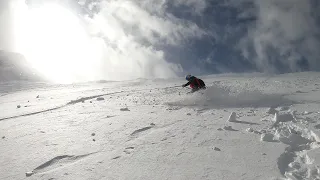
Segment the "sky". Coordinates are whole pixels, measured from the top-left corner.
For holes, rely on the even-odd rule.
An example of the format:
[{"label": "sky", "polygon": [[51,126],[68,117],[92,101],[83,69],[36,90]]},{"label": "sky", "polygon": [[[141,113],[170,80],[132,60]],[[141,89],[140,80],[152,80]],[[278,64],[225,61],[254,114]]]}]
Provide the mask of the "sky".
[{"label": "sky", "polygon": [[[59,1],[64,6],[74,13],[79,14],[78,18],[94,45],[95,49],[99,49],[99,60],[97,60],[99,68],[94,71],[99,74],[89,76],[93,78],[108,79],[120,79],[144,77],[149,78],[164,78],[184,75],[189,73],[198,75],[233,72],[250,72],[254,71],[274,73],[282,73],[309,70],[320,71],[320,30],[320,2],[316,0],[171,0],[87,0]],[[18,51],[14,40],[15,36],[11,31],[14,27],[10,17],[14,14],[14,6],[22,3],[29,8],[40,4],[35,0],[30,1],[14,0],[12,1],[0,1],[0,24],[1,28],[0,33],[0,49]]]}]

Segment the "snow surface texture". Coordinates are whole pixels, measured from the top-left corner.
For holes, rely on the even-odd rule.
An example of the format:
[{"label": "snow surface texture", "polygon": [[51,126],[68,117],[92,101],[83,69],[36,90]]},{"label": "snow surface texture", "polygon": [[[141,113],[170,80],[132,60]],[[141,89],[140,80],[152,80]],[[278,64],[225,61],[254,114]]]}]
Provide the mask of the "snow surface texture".
[{"label": "snow surface texture", "polygon": [[0,85],[0,162],[0,180],[21,179],[152,179],[184,179],[259,180],[272,179],[285,180],[320,179],[320,164],[319,139],[320,125],[319,121],[320,83],[320,73],[297,73],[270,77],[258,76],[252,74],[208,76],[203,78],[208,86],[207,90],[189,94],[190,89],[179,87],[185,82],[179,79],[163,80],[159,79],[153,80],[142,79],[120,82],[94,82],[70,85],[28,84],[7,83]]}]

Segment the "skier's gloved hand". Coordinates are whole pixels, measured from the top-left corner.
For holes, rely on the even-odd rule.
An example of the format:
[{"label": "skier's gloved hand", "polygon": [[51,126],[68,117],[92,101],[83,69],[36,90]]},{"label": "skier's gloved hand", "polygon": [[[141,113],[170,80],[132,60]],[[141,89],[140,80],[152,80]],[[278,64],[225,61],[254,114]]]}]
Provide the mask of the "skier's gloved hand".
[{"label": "skier's gloved hand", "polygon": [[186,87],[185,83],[184,85],[183,83],[182,87]]}]

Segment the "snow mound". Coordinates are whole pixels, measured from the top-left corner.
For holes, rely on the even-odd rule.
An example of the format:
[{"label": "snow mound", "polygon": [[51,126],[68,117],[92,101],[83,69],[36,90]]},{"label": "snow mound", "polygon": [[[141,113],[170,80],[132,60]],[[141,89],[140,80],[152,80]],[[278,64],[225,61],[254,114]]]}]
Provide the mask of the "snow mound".
[{"label": "snow mound", "polygon": [[125,107],[126,108],[120,108],[120,111],[130,111],[129,108]]},{"label": "snow mound", "polygon": [[233,130],[232,126],[224,126],[223,129],[229,131],[239,131],[234,129]]},{"label": "snow mound", "polygon": [[237,121],[236,117],[236,113],[234,112],[233,111],[229,117],[228,121],[231,122],[236,122]]},{"label": "snow mound", "polygon": [[280,122],[283,122],[296,121],[296,119],[294,113],[295,112],[281,113],[276,112],[273,120],[274,121],[274,125],[276,125]]},{"label": "snow mound", "polygon": [[288,145],[288,146],[278,159],[277,162],[278,167],[282,175],[288,179],[318,179],[320,174],[317,164],[314,164],[314,160],[309,157],[308,153],[312,151],[318,151],[319,145],[319,138],[316,133],[309,129],[300,127],[295,121],[292,121],[295,117],[291,114],[278,115],[276,112],[275,119],[278,123],[277,126],[274,126],[271,132],[265,135],[261,135],[261,140],[266,141],[277,141],[282,143]]},{"label": "snow mound", "polygon": [[100,101],[106,100],[102,97],[99,97],[95,100]]},{"label": "snow mound", "polygon": [[254,132],[254,131],[251,127],[249,128],[247,128],[246,131],[252,133],[250,132]]},{"label": "snow mound", "polygon": [[272,107],[267,110],[267,114],[276,114],[274,113],[279,112],[274,108]]},{"label": "snow mound", "polygon": [[260,141],[261,139],[261,141],[274,142],[275,140],[274,139],[274,135],[270,133],[265,133],[267,134],[262,134],[261,137]]},{"label": "snow mound", "polygon": [[289,145],[292,147],[297,147],[301,145],[306,144],[313,142],[319,142],[319,137],[312,131],[307,129],[303,129],[298,126],[294,124],[288,124],[286,125],[282,125],[282,126],[277,128],[275,132],[275,137],[280,141],[285,144]]}]

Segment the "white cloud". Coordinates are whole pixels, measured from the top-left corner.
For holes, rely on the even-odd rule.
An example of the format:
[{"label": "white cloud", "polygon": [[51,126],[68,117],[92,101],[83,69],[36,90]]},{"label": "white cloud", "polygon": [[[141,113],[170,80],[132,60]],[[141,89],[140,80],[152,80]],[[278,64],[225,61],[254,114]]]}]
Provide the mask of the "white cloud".
[{"label": "white cloud", "polygon": [[[153,77],[162,78],[173,77],[178,72],[182,71],[180,64],[174,64],[167,62],[165,55],[165,51],[156,47],[168,45],[179,46],[184,44],[189,38],[199,38],[206,33],[195,24],[185,20],[178,19],[171,15],[164,13],[165,9],[165,0],[156,5],[145,3],[148,1],[140,1],[139,4],[134,1],[122,1],[110,0],[101,4],[101,11],[92,19],[87,19],[89,26],[89,31],[94,35],[103,38],[104,42],[101,51],[103,51],[103,75],[113,79],[122,77],[122,78]],[[149,11],[153,8],[153,12]]]},{"label": "white cloud", "polygon": [[[240,19],[256,19],[247,27],[248,31],[245,37],[239,37],[239,42],[238,46],[242,52],[242,54],[250,63],[255,65],[258,69],[266,71],[275,71],[280,68],[277,65],[284,66],[294,71],[301,69],[299,62],[307,59],[309,67],[314,68],[311,70],[320,70],[320,64],[318,59],[320,57],[319,27],[314,16],[316,11],[309,0],[228,0],[221,3],[226,7],[231,6],[238,8]],[[239,28],[234,26],[227,28],[223,35],[217,35],[215,26],[220,26],[214,22],[203,22],[210,24],[211,32],[207,32],[199,27],[193,22],[184,19],[180,19],[169,13],[173,6],[178,14],[181,11],[189,11],[201,18],[204,14],[204,9],[216,6],[214,2],[207,0],[148,0],[132,1],[134,0],[120,1],[110,0],[104,3],[101,11],[98,16],[93,20],[92,24],[102,30],[99,34],[104,36],[106,42],[116,50],[126,54],[127,46],[135,46],[134,51],[130,51],[130,56],[132,59],[140,53],[145,52],[145,49],[156,57],[157,60],[148,60],[148,65],[157,62],[163,62],[165,64],[169,64],[166,60],[166,51],[162,50],[156,47],[169,45],[174,46],[184,46],[190,39],[201,38],[205,35],[213,36],[216,40],[220,40],[228,39],[237,30],[232,28]],[[136,59],[131,63],[139,63]],[[160,52],[161,56],[157,55]]]},{"label": "white cloud", "polygon": [[[213,8],[218,3],[223,8],[230,10],[228,6],[238,7],[240,19],[257,19],[248,26],[248,31],[245,37],[238,37],[240,40],[238,46],[247,60],[256,65],[259,69],[273,71],[278,63],[296,70],[300,69],[296,62],[302,59],[307,59],[310,67],[320,71],[320,65],[318,59],[320,55],[319,27],[314,16],[316,11],[309,0],[228,0],[224,1],[198,0],[112,0],[106,0],[101,2],[99,7],[100,11],[92,18],[87,18],[84,22],[89,32],[92,36],[92,43],[98,52],[97,59],[101,65],[96,72],[96,78],[117,79],[130,79],[140,77],[171,77],[183,70],[179,64],[169,63],[167,55],[171,53],[169,47],[177,47],[181,49],[189,47],[198,48],[188,43],[195,39],[200,39],[208,35],[217,41],[217,46],[235,35],[238,27],[241,31],[244,26],[232,24],[229,28],[227,23],[230,19],[226,19],[226,27],[221,28],[219,22],[197,22],[201,23],[208,23],[209,32],[202,29],[186,17],[180,19],[177,15],[192,15],[196,20],[216,19],[203,17],[209,8]],[[3,16],[0,25],[5,24],[7,16]],[[4,33],[0,33],[1,40],[9,36]],[[86,0],[82,0],[80,4],[84,6]],[[217,19],[224,20],[222,15]]]},{"label": "white cloud", "polygon": [[[169,62],[167,58],[168,46],[173,47],[183,47],[189,40],[201,37],[207,33],[201,29],[194,23],[188,20],[178,18],[168,12],[168,3],[174,2],[170,0],[143,0],[139,1],[131,0],[104,0],[99,5],[99,12],[92,17],[83,17],[81,23],[85,26],[87,31],[91,36],[85,46],[90,46],[89,51],[94,54],[90,59],[91,65],[75,75],[71,73],[70,77],[80,77],[76,80],[88,80],[99,79],[122,80],[142,77],[147,78],[164,78],[175,77],[177,73],[183,71],[180,64]],[[177,0],[173,3],[175,6],[192,7],[195,12],[199,14],[203,11],[205,4],[204,0]],[[82,0],[74,10],[76,12],[80,11],[76,8],[83,8],[80,6],[88,6],[87,0]],[[27,8],[24,0],[15,0],[16,4]],[[0,19],[0,25],[7,23],[5,15]],[[61,0],[63,6],[67,8],[73,7]],[[0,33],[1,40],[7,37],[7,33]],[[17,13],[20,8],[14,8],[13,11],[23,17],[22,13]],[[39,58],[44,65],[48,58]],[[59,29],[67,28],[56,23]],[[16,43],[16,47],[26,43]],[[8,41],[15,42],[11,37]],[[82,52],[73,57],[81,56]],[[41,8],[41,5],[37,5],[36,8]],[[19,23],[25,24],[21,19]],[[8,47],[7,43],[2,47]],[[54,34],[47,35],[54,37]],[[85,7],[90,9],[90,2],[89,7]],[[55,50],[50,49],[50,52]]]},{"label": "white cloud", "polygon": [[[149,10],[151,8],[161,14],[153,14],[148,11],[144,8],[147,4],[141,6],[133,1],[113,1],[108,1],[102,4],[102,9],[98,16],[101,21],[93,25],[109,24],[112,29],[113,27],[116,31],[120,30],[137,38],[137,39],[141,38],[145,39],[153,44],[164,43],[175,45],[181,44],[183,40],[193,37],[201,37],[205,32],[200,29],[197,25],[191,22],[175,18],[175,17],[168,14],[162,14],[163,10],[164,11],[162,6],[148,7]],[[108,36],[108,30],[102,29],[106,36],[112,40],[113,38]]]},{"label": "white cloud", "polygon": [[[300,0],[251,0],[255,8],[248,14],[254,15],[257,19],[256,23],[249,28],[248,36],[243,39],[240,46],[243,51],[243,55],[248,58],[249,61],[254,61],[258,68],[265,70],[274,70],[274,64],[280,63],[290,68],[294,71],[299,70],[300,66],[296,63],[303,58],[308,59],[309,66],[315,70],[320,70],[319,62],[320,52],[318,48],[320,44],[318,36],[319,36],[319,27],[316,23],[316,19],[312,14],[316,11],[312,6],[311,1],[307,0],[302,1]],[[242,2],[248,2],[248,0]]]},{"label": "white cloud", "polygon": [[0,1],[0,41],[0,49],[3,50],[11,50],[13,46],[12,41],[13,36],[11,32],[13,27],[12,22],[11,23],[12,16],[9,10],[11,8],[9,2],[10,1]]},{"label": "white cloud", "polygon": [[187,9],[185,8],[188,8],[190,12],[196,15],[202,15],[203,12],[207,6],[207,0],[141,0],[139,1],[134,1],[142,7],[148,11],[154,14],[157,14],[163,16],[167,15],[167,8],[170,6],[177,8],[181,7],[180,11],[181,10],[186,11]]},{"label": "white cloud", "polygon": [[187,6],[192,7],[194,13],[198,13],[196,14],[201,15],[206,7],[207,7],[207,1],[205,0],[175,0],[177,1],[173,1],[176,6],[184,5]]}]

